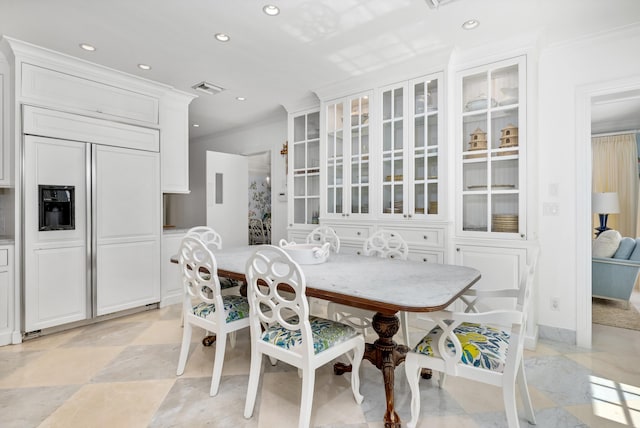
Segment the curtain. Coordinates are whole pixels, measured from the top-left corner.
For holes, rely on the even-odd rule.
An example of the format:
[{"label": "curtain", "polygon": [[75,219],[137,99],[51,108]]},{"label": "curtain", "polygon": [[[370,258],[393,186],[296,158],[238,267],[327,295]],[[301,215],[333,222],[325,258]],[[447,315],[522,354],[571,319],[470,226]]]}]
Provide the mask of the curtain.
[{"label": "curtain", "polygon": [[[609,215],[607,226],[612,229],[618,230],[623,237],[638,237],[640,230],[640,182],[638,164],[638,148],[635,134],[615,135],[592,138],[593,185],[592,183],[592,192],[618,192],[621,213]],[[593,229],[599,225],[598,213],[593,215]],[[640,280],[636,284],[636,290],[640,290]]]}]

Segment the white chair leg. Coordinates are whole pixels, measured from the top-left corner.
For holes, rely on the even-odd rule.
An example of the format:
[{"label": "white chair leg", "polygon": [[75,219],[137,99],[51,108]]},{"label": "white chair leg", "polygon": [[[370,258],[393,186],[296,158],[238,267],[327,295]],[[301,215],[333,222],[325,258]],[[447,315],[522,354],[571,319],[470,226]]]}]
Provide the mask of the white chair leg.
[{"label": "white chair leg", "polygon": [[218,332],[217,334],[215,358],[213,366],[212,377],[212,381],[210,391],[210,396],[214,396],[217,395],[221,378],[221,375],[224,362],[226,343],[226,334]]},{"label": "white chair leg", "polygon": [[407,427],[411,428],[415,428],[419,419],[420,409],[420,399],[419,382],[421,369],[418,365],[417,360],[414,356],[409,354],[406,357],[404,366],[406,375],[411,392],[411,402],[410,406],[411,412],[411,420],[407,423]]},{"label": "white chair leg", "polygon": [[248,386],[245,405],[244,416],[246,418],[251,418],[254,409],[260,377],[262,357],[262,353],[252,350]]},{"label": "white chair leg", "polygon": [[269,356],[269,360],[271,365],[274,366],[278,365],[277,364],[277,360],[278,361],[275,357]]},{"label": "white chair leg", "polygon": [[310,368],[303,369],[302,388],[299,424],[299,428],[308,428],[310,424],[312,406],[315,380],[315,370]]},{"label": "white chair leg", "polygon": [[337,321],[337,315],[335,311],[335,304],[332,302],[328,302],[327,307],[327,319]]},{"label": "white chair leg", "polygon": [[520,389],[520,393],[526,417],[530,424],[536,425],[535,414],[533,408],[529,392],[524,369],[524,359],[521,359],[520,365],[518,370],[517,379],[518,384]]},{"label": "white chair leg", "polygon": [[[353,349],[353,358],[349,357],[352,366],[351,377],[351,382],[352,390],[356,403],[361,404],[363,400],[363,396],[360,392],[360,382],[359,371],[364,352],[365,345],[363,340]],[[350,356],[351,352],[346,354]]]},{"label": "white chair leg", "polygon": [[503,383],[503,397],[508,427],[511,428],[519,428],[519,422],[517,413],[517,409],[515,393],[515,386],[514,382],[508,381]]},{"label": "white chair leg", "polygon": [[229,336],[231,348],[235,348],[236,344],[236,335],[237,331],[233,331],[229,333]]},{"label": "white chair leg", "polygon": [[440,388],[443,389],[445,386],[445,382],[447,377],[445,372],[439,372],[439,381],[438,383]]},{"label": "white chair leg", "polygon": [[183,331],[183,335],[180,353],[179,358],[178,365],[176,373],[179,376],[183,374],[188,356],[190,346],[192,330],[192,325],[188,322],[184,324]]},{"label": "white chair leg", "polygon": [[410,346],[409,327],[409,325],[408,312],[402,310],[399,314],[401,324],[402,332],[404,343],[406,346]]}]

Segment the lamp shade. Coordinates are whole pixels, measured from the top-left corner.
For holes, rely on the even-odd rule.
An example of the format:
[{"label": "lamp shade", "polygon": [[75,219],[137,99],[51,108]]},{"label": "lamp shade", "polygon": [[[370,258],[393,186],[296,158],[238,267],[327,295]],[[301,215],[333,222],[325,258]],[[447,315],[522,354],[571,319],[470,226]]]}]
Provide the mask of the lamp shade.
[{"label": "lamp shade", "polygon": [[616,214],[620,212],[619,201],[617,192],[604,192],[600,193],[592,193],[592,212],[600,214]]}]

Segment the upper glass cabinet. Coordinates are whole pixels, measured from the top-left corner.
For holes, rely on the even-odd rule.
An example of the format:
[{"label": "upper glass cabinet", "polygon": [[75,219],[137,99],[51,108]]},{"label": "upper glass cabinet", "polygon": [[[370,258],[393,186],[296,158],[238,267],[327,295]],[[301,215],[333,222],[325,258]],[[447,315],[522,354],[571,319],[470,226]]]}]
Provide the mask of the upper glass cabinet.
[{"label": "upper glass cabinet", "polygon": [[351,215],[369,214],[370,166],[370,94],[362,94],[356,96],[345,98],[327,103],[324,107],[325,114],[326,162],[326,211],[328,216],[335,217],[347,217]]},{"label": "upper glass cabinet", "polygon": [[381,123],[382,199],[382,215],[387,216],[407,218],[438,215],[441,190],[440,136],[442,131],[442,113],[440,93],[442,78],[441,73],[412,80],[405,83],[391,86],[381,89]]},{"label": "upper glass cabinet", "polygon": [[461,104],[457,107],[459,111],[458,150],[460,154],[459,191],[460,202],[459,230],[463,232],[491,232],[499,234],[520,234],[523,238],[525,229],[523,188],[525,144],[525,58],[518,58],[459,73],[458,78]]},{"label": "upper glass cabinet", "polygon": [[320,115],[318,110],[293,116],[292,142],[289,146],[290,157],[293,161],[290,166],[293,179],[293,223],[298,224],[315,224],[319,223],[320,206]]}]

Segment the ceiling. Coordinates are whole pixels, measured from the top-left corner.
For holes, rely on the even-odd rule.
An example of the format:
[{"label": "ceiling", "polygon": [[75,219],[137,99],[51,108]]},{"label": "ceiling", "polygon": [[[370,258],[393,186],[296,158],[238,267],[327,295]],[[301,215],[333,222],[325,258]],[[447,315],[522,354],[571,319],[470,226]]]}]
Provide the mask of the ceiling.
[{"label": "ceiling", "polygon": [[[411,62],[426,61],[439,52],[450,52],[455,48],[471,49],[521,34],[538,34],[544,43],[553,43],[640,22],[640,0],[451,0],[432,10],[424,0],[163,0],[0,0],[0,33],[5,35],[169,85],[181,90],[201,95],[190,105],[190,121],[201,126],[190,128],[190,138],[218,133],[283,116],[286,107],[304,104],[315,97],[314,92],[338,82],[356,79]],[[219,94],[207,96],[190,88],[203,80],[225,89]],[[267,2],[279,6],[282,13],[273,17],[263,14],[262,8]],[[480,21],[480,27],[470,31],[460,28],[463,21],[474,18]],[[215,33],[226,33],[232,38],[227,44],[216,41]],[[96,46],[96,52],[87,52],[79,48],[80,42]],[[151,70],[143,71],[136,66],[141,63],[151,65]],[[247,97],[239,102],[235,97]]]}]

